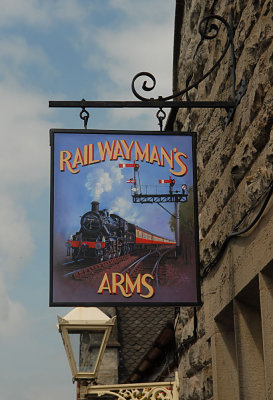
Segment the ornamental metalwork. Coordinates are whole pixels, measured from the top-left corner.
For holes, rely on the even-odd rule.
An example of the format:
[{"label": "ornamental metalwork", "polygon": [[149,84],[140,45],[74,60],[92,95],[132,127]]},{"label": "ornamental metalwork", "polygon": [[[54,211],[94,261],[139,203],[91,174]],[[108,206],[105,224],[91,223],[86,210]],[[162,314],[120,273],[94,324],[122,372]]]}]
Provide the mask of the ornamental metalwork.
[{"label": "ornamental metalwork", "polygon": [[[188,79],[186,88],[176,93],[169,96],[164,97],[160,96],[158,99],[162,101],[167,101],[181,96],[187,93],[192,89],[198,87],[198,85],[212,73],[220,64],[222,60],[227,52],[229,48],[233,43],[233,29],[227,22],[224,18],[216,15],[209,15],[201,20],[200,24],[198,29],[201,36],[201,40],[210,40],[214,39],[218,36],[220,29],[221,23],[226,28],[227,37],[225,45],[221,55],[211,68],[200,78],[196,81],[190,84],[189,84],[191,79]],[[151,86],[147,86],[147,81],[145,80],[141,88],[146,91],[150,91],[154,89],[156,85],[156,80],[154,76],[150,73],[146,72],[140,72],[133,78],[132,85],[132,90],[135,96],[142,101],[153,100],[152,98],[147,98],[140,95],[137,91],[135,87],[135,83],[138,78],[143,77],[149,78],[152,82]],[[234,63],[235,57],[232,61],[232,69],[233,73],[232,75],[234,78],[235,62]],[[233,88],[235,84],[233,81]],[[218,25],[214,22],[217,21]]]},{"label": "ornamental metalwork", "polygon": [[[159,95],[157,99],[150,97],[146,97],[139,93],[136,88],[136,81],[143,78],[142,90],[148,92],[153,90],[156,85],[156,78],[149,72],[141,72],[135,75],[132,81],[131,87],[133,94],[137,97],[138,101],[87,101],[83,99],[80,101],[49,101],[49,107],[57,107],[82,108],[80,118],[84,120],[84,126],[86,129],[89,115],[85,108],[158,108],[157,117],[159,122],[160,130],[162,130],[164,120],[166,115],[162,108],[170,108],[174,109],[185,108],[219,108],[224,109],[228,112],[225,121],[225,125],[232,121],[236,108],[246,91],[247,86],[246,82],[242,82],[236,90],[236,64],[233,41],[234,33],[232,18],[232,11],[230,17],[230,24],[223,17],[216,15],[209,15],[203,18],[200,23],[198,28],[201,39],[195,51],[197,54],[200,44],[205,40],[219,39],[219,34],[221,27],[224,27],[226,34],[226,41],[220,56],[210,69],[194,82],[191,82],[193,75],[188,76],[186,80],[186,87],[180,91],[171,95],[163,97]],[[231,69],[232,87],[231,100],[223,101],[191,101],[189,97],[189,91],[194,88],[198,89],[199,84],[203,81],[214,71],[218,68],[230,48],[231,52]],[[184,95],[186,96],[186,101],[181,100]],[[174,100],[179,98],[180,100]]]},{"label": "ornamental metalwork", "polygon": [[137,383],[110,385],[90,385],[86,386],[80,382],[78,389],[79,400],[85,400],[97,397],[107,397],[107,400],[113,400],[117,399],[122,400],[179,400],[179,385],[178,374],[176,371],[175,376],[175,380],[170,382]]}]

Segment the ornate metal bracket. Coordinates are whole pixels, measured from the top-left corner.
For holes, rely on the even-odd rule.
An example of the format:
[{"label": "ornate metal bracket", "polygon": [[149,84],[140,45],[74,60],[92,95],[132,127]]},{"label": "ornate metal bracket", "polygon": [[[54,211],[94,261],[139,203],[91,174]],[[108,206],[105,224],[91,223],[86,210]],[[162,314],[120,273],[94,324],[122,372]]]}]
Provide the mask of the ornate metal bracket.
[{"label": "ornate metal bracket", "polygon": [[[235,89],[236,77],[236,66],[233,42],[233,34],[232,15],[230,18],[230,26],[224,18],[216,15],[209,15],[201,20],[199,27],[199,32],[201,36],[201,40],[197,48],[203,40],[211,40],[216,38],[220,30],[220,26],[222,23],[226,30],[227,38],[222,54],[210,69],[196,81],[190,84],[192,78],[192,74],[186,81],[186,87],[182,90],[174,94],[165,97],[159,96],[157,102],[165,102],[186,95],[187,102],[180,102],[180,107],[174,105],[173,108],[224,108],[227,110],[228,114],[225,121],[227,126],[232,119],[236,108],[246,91],[246,85],[244,82],[239,88],[237,94]],[[232,88],[232,100],[229,102],[211,102],[205,101],[201,102],[195,101],[190,101],[188,94],[190,90],[194,88],[197,89],[200,83],[203,81],[218,67],[228,51],[229,47],[231,48]],[[132,92],[138,99],[144,102],[154,101],[154,98],[148,98],[141,95],[136,89],[135,84],[138,79],[144,77],[145,79],[142,85],[142,89],[145,91],[152,91],[156,85],[156,79],[150,72],[141,72],[136,74],[132,81]],[[147,79],[150,79],[150,85],[147,84]],[[213,23],[213,21],[217,21],[220,25]]]},{"label": "ornate metal bracket", "polygon": [[[224,26],[227,36],[226,42],[222,54],[210,69],[200,78],[191,84],[191,76],[187,79],[185,88],[177,93],[165,97],[159,96],[157,99],[144,97],[136,90],[136,81],[140,78],[145,78],[141,88],[146,92],[151,91],[156,87],[156,79],[150,72],[140,72],[133,78],[131,86],[133,94],[140,100],[138,101],[49,101],[49,107],[79,107],[84,110],[87,108],[157,108],[162,112],[162,108],[173,108],[177,109],[182,108],[225,108],[228,114],[226,118],[226,125],[231,121],[235,112],[236,108],[246,91],[246,83],[243,83],[238,89],[237,94],[235,87],[236,78],[235,71],[236,66],[233,43],[233,33],[232,18],[230,18],[230,24],[222,17],[215,15],[209,15],[201,20],[199,27],[199,32],[201,36],[201,40],[196,50],[197,51],[201,42],[205,40],[213,40],[218,36],[221,26]],[[231,49],[232,100],[224,101],[190,101],[188,94],[193,88],[198,88],[199,84],[203,81],[218,67],[219,67],[229,48]],[[186,101],[178,100],[173,100],[184,95],[186,95]],[[162,129],[162,117],[158,115],[160,128]],[[150,85],[146,82],[148,78]]]},{"label": "ornate metal bracket", "polygon": [[[219,66],[227,51],[233,41],[233,34],[231,26],[227,23],[225,19],[219,16],[215,15],[209,15],[201,20],[199,27],[199,32],[201,36],[201,41],[205,39],[210,40],[216,38],[220,30],[220,26],[215,24],[210,21],[217,20],[221,22],[225,27],[227,31],[227,38],[225,46],[223,51],[220,57],[210,69],[200,78],[195,82],[191,84],[186,86],[186,88],[172,95],[163,98],[161,95],[158,99],[163,101],[167,101],[181,96],[189,92],[192,88],[197,88],[200,83],[205,79]],[[152,82],[152,86],[147,86],[147,81],[143,82],[142,89],[146,91],[150,91],[154,89],[156,85],[156,81],[155,77],[151,74],[147,72],[141,72],[136,75],[133,79],[132,84],[132,91],[136,97],[143,101],[150,100],[154,99],[149,99],[142,96],[136,91],[135,86],[135,82],[139,77],[144,76],[150,78]]]},{"label": "ornate metal bracket", "polygon": [[89,398],[100,397],[106,396],[107,400],[110,398],[114,400],[179,400],[179,384],[178,375],[176,371],[175,376],[175,381],[169,382],[160,382],[127,384],[107,385],[91,385],[85,386],[80,383],[79,388],[79,400],[85,400]]}]

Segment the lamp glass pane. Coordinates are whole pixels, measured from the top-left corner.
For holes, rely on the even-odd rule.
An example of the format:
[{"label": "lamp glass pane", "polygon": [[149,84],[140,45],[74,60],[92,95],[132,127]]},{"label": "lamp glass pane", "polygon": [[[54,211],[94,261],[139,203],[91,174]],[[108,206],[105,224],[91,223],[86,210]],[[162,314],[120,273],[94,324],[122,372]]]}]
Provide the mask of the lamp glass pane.
[{"label": "lamp glass pane", "polygon": [[78,372],[92,373],[94,370],[98,356],[100,348],[101,347],[105,331],[100,331],[80,330],[78,331],[72,330],[68,332],[71,345]]}]

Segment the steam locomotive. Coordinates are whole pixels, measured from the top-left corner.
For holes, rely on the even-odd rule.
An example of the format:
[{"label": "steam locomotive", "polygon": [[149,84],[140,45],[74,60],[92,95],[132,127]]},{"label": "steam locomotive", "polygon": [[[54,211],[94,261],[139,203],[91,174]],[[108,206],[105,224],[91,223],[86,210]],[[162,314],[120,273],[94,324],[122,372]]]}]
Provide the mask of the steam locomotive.
[{"label": "steam locomotive", "polygon": [[121,217],[115,214],[109,214],[108,209],[99,210],[99,203],[94,200],[91,204],[91,211],[86,212],[81,218],[80,222],[81,226],[80,230],[70,237],[70,240],[67,241],[68,255],[72,249],[72,257],[75,261],[80,258],[95,258],[98,263],[128,253],[134,249],[146,246],[167,245],[175,245],[174,241],[157,236],[138,226],[127,221]]}]

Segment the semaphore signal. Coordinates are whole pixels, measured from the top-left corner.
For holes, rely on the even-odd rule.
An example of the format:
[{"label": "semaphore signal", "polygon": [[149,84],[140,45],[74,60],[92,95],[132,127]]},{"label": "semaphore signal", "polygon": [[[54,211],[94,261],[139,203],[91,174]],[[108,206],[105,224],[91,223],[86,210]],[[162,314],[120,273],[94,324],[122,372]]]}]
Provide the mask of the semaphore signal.
[{"label": "semaphore signal", "polygon": [[160,185],[161,184],[167,183],[171,184],[172,187],[175,183],[175,179],[173,179],[170,177],[169,179],[161,180],[158,181]]},{"label": "semaphore signal", "polygon": [[139,168],[139,164],[135,164],[136,163],[132,164],[119,164],[119,168],[134,168],[138,169]]},{"label": "semaphore signal", "polygon": [[134,160],[134,163],[120,164],[119,163],[119,168],[134,168],[134,178],[133,178],[126,180],[126,183],[129,183],[134,184],[134,188],[136,189],[136,172],[137,172],[139,168],[139,164],[136,164]]},{"label": "semaphore signal", "polygon": [[159,180],[159,182],[158,180],[159,184],[170,183],[170,180]]},{"label": "semaphore signal", "polygon": [[172,178],[170,175],[169,179],[161,180],[157,181],[159,182],[159,184],[169,183],[169,191],[171,195],[173,191],[173,187],[175,183],[175,179],[172,179]]}]

